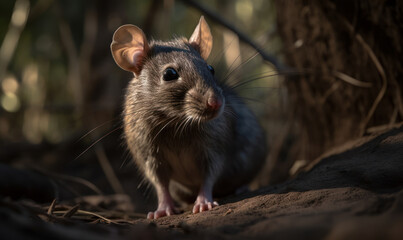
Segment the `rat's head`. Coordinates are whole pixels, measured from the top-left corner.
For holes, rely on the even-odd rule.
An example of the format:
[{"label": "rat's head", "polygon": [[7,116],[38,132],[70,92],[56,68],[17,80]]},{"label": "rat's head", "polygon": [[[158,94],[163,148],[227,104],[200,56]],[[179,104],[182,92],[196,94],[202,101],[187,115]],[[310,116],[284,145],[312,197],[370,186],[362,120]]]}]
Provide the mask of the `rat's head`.
[{"label": "rat's head", "polygon": [[161,115],[180,120],[188,119],[197,122],[202,122],[210,120],[220,115],[224,107],[224,100],[221,89],[214,78],[214,69],[205,62],[212,50],[212,36],[209,27],[202,16],[189,41],[182,39],[177,39],[167,42],[153,41],[149,43],[141,29],[133,25],[123,25],[114,34],[111,46],[112,54],[117,64],[123,69],[134,73],[137,88],[128,93],[136,95],[136,99],[144,99],[144,105],[148,105],[149,109]]}]

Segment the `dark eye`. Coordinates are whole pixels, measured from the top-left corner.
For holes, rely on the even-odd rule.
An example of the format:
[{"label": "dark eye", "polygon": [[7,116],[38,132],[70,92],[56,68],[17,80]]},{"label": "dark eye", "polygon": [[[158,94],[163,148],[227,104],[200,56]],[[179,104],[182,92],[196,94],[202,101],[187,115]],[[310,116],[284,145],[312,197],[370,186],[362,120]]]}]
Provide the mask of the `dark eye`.
[{"label": "dark eye", "polygon": [[214,68],[210,65],[208,65],[208,68],[213,75],[215,74],[215,72]]},{"label": "dark eye", "polygon": [[179,78],[179,75],[175,69],[171,68],[167,68],[164,72],[163,75],[163,79],[166,81],[170,81],[175,80]]}]

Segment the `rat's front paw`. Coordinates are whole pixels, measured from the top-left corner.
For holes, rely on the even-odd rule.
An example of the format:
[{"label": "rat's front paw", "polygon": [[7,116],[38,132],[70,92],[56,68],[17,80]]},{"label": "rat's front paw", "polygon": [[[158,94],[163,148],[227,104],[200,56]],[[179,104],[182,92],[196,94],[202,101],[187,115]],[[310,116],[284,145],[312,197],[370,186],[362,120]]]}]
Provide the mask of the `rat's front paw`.
[{"label": "rat's front paw", "polygon": [[161,217],[167,216],[171,216],[171,215],[175,214],[174,208],[169,206],[161,208],[159,208],[153,212],[149,212],[147,215],[147,219],[157,219]]},{"label": "rat's front paw", "polygon": [[210,210],[215,207],[219,205],[216,201],[213,202],[205,200],[203,201],[196,201],[196,202],[193,208],[193,213],[197,213]]}]

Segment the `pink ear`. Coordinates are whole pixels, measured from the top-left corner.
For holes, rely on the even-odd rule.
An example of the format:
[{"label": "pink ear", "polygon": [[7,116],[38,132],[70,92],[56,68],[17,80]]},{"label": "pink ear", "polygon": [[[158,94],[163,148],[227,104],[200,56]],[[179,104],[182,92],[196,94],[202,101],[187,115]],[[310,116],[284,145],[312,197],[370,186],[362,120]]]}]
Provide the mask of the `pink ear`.
[{"label": "pink ear", "polygon": [[192,35],[189,39],[189,43],[198,51],[203,59],[206,60],[210,54],[212,47],[213,42],[213,38],[209,27],[203,16],[201,16],[201,17],[198,24],[195,29]]},{"label": "pink ear", "polygon": [[113,36],[113,40],[111,44],[111,51],[114,59],[118,66],[127,71],[130,71],[134,73],[138,76],[142,70],[144,57],[146,56],[149,49],[148,43],[146,38],[142,30],[136,26],[132,25],[123,25],[116,30]]}]

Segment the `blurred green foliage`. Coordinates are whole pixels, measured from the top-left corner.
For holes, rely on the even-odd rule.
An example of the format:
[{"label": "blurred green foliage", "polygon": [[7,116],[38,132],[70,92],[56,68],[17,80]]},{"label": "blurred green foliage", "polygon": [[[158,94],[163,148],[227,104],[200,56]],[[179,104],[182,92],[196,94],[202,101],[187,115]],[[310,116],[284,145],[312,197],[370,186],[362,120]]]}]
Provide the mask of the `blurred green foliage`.
[{"label": "blurred green foliage", "polygon": [[[18,14],[17,2],[29,2],[27,22],[15,40],[16,46],[9,61],[0,60],[0,64],[6,64],[4,71],[0,73],[1,78],[0,127],[0,141],[27,141],[33,143],[48,142],[57,143],[67,138],[98,126],[106,121],[118,118],[125,86],[132,75],[118,68],[110,55],[109,44],[115,29],[124,23],[131,23],[142,27],[149,39],[168,39],[174,35],[189,37],[202,14],[196,9],[192,8],[180,1],[168,0],[162,1],[119,1],[41,0],[32,1],[24,0],[12,1],[0,1],[0,34],[1,48],[8,49],[3,40],[16,28],[11,24],[12,14]],[[256,41],[267,51],[276,54],[280,46],[279,41],[275,34],[275,10],[271,1],[255,0],[237,0],[231,1],[207,0],[202,4],[228,21]],[[220,76],[224,77],[229,71],[255,53],[253,49],[237,41],[237,36],[207,18],[214,35],[214,46],[211,60]],[[249,63],[244,65],[233,74],[233,81],[239,81],[248,76],[256,76],[270,73],[272,69],[263,64],[260,58],[256,57]],[[261,96],[262,90],[256,91],[251,88],[244,93],[251,98],[258,98],[263,101]],[[255,109],[262,115],[266,115],[267,107],[264,103]],[[277,87],[278,81],[270,82],[265,79],[263,85],[269,88]],[[262,81],[251,85],[262,86]],[[279,100],[271,98],[272,103]]]}]

